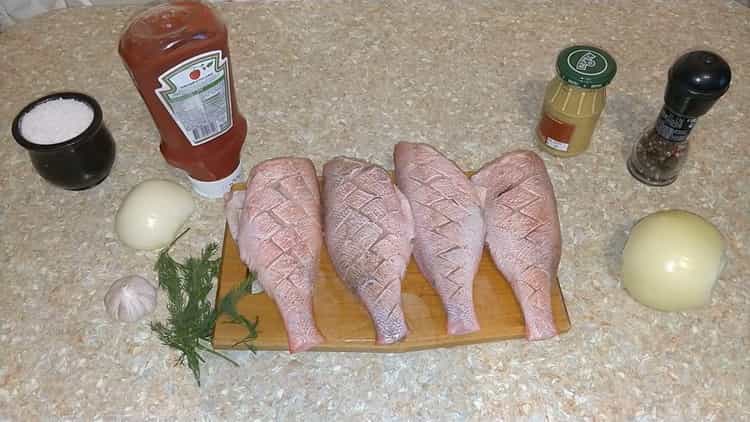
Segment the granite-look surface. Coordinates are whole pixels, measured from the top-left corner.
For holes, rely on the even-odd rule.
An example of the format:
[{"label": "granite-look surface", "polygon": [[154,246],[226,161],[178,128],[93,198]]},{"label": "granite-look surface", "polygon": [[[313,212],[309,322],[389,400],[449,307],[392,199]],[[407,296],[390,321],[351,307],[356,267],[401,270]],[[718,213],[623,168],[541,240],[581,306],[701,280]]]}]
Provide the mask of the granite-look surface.
[{"label": "granite-look surface", "polygon": [[[284,154],[308,155],[318,166],[336,154],[350,154],[392,167],[392,145],[399,140],[429,141],[470,170],[512,148],[534,148],[533,134],[544,86],[553,73],[556,52],[574,42],[599,44],[616,57],[619,67],[595,141],[587,154],[562,160],[544,154],[558,197],[564,249],[559,276],[572,321],[571,332],[550,341],[531,343],[521,340],[399,355],[260,352],[232,352],[239,369],[209,355],[200,389],[186,368],[173,366],[178,353],[159,344],[145,320],[134,324],[112,323],[103,309],[103,296],[114,279],[136,273],[152,279],[156,252],[136,252],[117,242],[112,219],[122,197],[138,182],[157,176],[187,184],[181,173],[168,167],[158,152],[158,135],[115,50],[120,30],[134,9],[89,8],[60,11],[19,24],[0,36],[0,99],[0,420],[443,420],[676,420],[727,421],[750,420],[750,158],[750,53],[750,9],[730,1],[564,2],[489,1],[313,2],[223,6],[222,11],[231,28],[231,50],[240,106],[250,125],[243,157],[245,172],[258,161]],[[684,208],[714,222],[727,237],[729,264],[717,285],[710,306],[693,312],[661,313],[636,304],[619,284],[619,257],[630,226],[643,215],[665,208]],[[17,110],[36,97],[60,89],[86,91],[99,100],[118,147],[115,167],[106,182],[86,192],[69,192],[49,186],[35,174],[24,151],[11,138],[9,126]],[[680,53],[699,46],[715,49],[733,65],[733,87],[693,131],[691,158],[674,186],[653,188],[638,183],[626,172],[625,159],[632,142],[654,119],[661,105],[667,68]],[[224,227],[221,202],[196,199],[198,207],[189,224],[192,230],[174,249],[177,256],[196,253],[208,240],[220,241]],[[165,300],[161,296],[153,319],[166,317]]]}]

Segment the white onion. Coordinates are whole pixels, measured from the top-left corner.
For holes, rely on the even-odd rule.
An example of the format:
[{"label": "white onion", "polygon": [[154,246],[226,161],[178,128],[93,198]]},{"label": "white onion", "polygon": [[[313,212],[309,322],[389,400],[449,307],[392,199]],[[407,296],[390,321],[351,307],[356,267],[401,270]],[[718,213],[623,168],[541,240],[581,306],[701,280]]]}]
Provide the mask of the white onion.
[{"label": "white onion", "polygon": [[115,226],[118,237],[126,245],[138,250],[152,250],[166,246],[174,239],[180,229],[194,211],[194,206],[192,195],[184,188],[176,183],[165,180],[147,180],[137,185],[127,194],[118,210],[115,220]]},{"label": "white onion", "polygon": [[640,220],[632,230],[623,252],[623,284],[631,296],[644,305],[663,311],[677,311],[700,307],[709,303],[711,292],[725,264],[725,243],[723,237],[715,226],[698,215],[680,210],[668,210],[652,214]]}]

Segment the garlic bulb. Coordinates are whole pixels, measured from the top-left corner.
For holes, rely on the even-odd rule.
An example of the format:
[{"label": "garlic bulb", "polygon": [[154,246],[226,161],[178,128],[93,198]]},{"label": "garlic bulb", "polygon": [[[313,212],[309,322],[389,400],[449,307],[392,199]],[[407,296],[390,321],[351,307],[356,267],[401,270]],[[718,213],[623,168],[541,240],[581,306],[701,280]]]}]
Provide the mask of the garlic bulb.
[{"label": "garlic bulb", "polygon": [[142,277],[133,275],[121,278],[113,283],[104,297],[105,308],[113,319],[128,322],[133,322],[152,312],[156,306],[157,289],[148,281]]}]

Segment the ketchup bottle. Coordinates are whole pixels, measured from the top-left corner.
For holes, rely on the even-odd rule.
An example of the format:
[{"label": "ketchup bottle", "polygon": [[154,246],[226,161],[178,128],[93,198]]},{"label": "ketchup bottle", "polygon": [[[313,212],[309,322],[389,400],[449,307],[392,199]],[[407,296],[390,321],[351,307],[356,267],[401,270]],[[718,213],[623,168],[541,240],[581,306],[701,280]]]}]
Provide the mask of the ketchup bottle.
[{"label": "ketchup bottle", "polygon": [[193,188],[200,195],[211,198],[221,197],[240,176],[240,154],[247,130],[247,125],[237,106],[229,56],[227,28],[213,8],[199,1],[175,0],[149,8],[136,15],[128,24],[119,41],[119,52],[161,135],[160,151],[168,163],[187,172]]}]

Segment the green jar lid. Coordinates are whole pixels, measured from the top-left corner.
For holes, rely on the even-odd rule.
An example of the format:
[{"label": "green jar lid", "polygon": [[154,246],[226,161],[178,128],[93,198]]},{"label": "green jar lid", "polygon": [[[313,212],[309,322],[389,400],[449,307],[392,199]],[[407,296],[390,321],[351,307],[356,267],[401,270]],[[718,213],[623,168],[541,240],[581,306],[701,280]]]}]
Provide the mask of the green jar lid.
[{"label": "green jar lid", "polygon": [[615,76],[617,67],[614,58],[605,51],[595,47],[581,45],[577,45],[566,48],[559,53],[556,66],[559,77],[566,82],[575,86],[592,89],[604,87],[610,83]]}]

